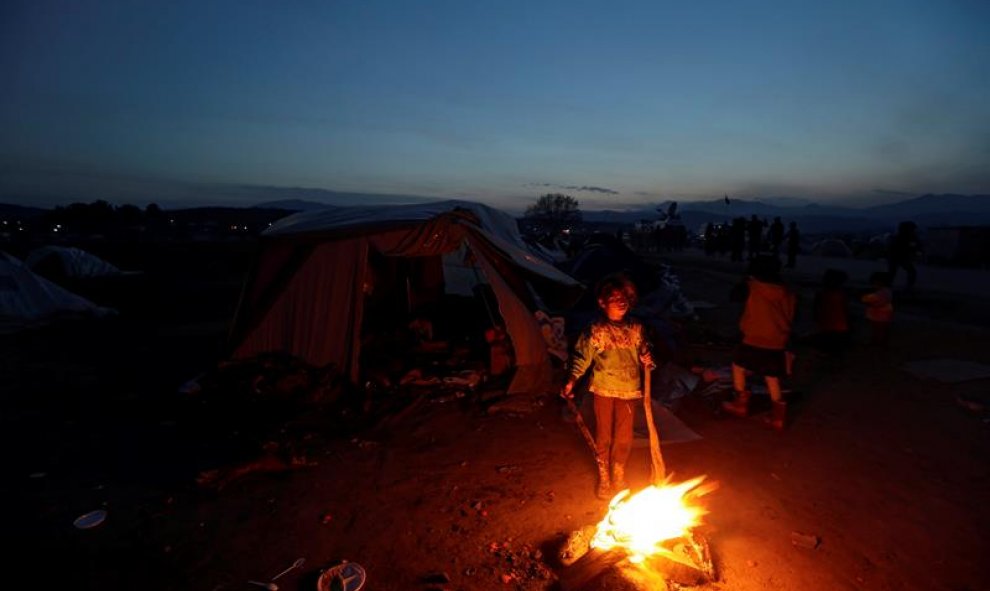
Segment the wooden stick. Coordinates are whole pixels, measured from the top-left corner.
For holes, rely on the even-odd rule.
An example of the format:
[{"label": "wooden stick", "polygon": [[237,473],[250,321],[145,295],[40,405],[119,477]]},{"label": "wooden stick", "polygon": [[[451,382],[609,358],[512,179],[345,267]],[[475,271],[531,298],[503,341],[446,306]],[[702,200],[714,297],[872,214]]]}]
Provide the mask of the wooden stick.
[{"label": "wooden stick", "polygon": [[576,424],[577,424],[582,435],[592,452],[593,456],[597,463],[597,447],[594,438],[591,434],[579,410],[574,402],[573,398],[568,398],[566,401],[569,409],[575,416]]},{"label": "wooden stick", "polygon": [[662,484],[665,478],[665,467],[661,452],[659,439],[653,418],[651,394],[651,367],[644,363],[643,365],[644,379],[644,408],[649,435],[651,458],[651,465],[652,485],[657,486]]}]

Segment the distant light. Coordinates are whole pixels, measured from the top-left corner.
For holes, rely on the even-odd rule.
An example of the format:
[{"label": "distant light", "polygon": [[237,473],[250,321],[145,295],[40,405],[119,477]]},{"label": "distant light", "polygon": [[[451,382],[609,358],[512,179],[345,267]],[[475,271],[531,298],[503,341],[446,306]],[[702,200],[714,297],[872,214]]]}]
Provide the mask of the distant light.
[{"label": "distant light", "polygon": [[57,226],[53,228],[53,232],[57,232],[56,233],[60,230],[59,229]]}]

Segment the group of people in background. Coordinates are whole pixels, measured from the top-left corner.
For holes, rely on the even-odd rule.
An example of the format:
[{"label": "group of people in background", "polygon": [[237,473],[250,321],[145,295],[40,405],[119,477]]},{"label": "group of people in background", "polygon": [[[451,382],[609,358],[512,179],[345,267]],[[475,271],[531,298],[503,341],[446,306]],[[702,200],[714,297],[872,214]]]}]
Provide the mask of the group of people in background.
[{"label": "group of people in background", "polygon": [[801,236],[796,222],[790,222],[787,228],[779,216],[768,222],[753,214],[749,220],[742,216],[735,218],[729,223],[717,225],[710,222],[706,225],[703,236],[703,243],[706,254],[711,255],[717,254],[721,255],[730,254],[733,261],[743,261],[745,255],[750,261],[763,254],[769,254],[779,259],[782,255],[786,255],[786,266],[791,269],[795,266],[800,247]]},{"label": "group of people in background", "polygon": [[[751,396],[746,377],[750,373],[764,377],[773,408],[767,423],[776,430],[783,430],[787,415],[787,404],[780,385],[780,378],[791,374],[794,355],[790,347],[793,342],[792,329],[796,305],[796,293],[781,279],[779,259],[771,255],[757,255],[749,264],[746,280],[733,290],[733,300],[746,302],[739,324],[742,338],[734,353],[732,364],[733,397],[722,405],[724,411],[740,417],[748,416]],[[837,269],[827,269],[815,294],[813,308],[816,331],[810,338],[812,344],[827,355],[838,356],[851,342],[850,295],[846,289],[847,273]],[[879,271],[870,276],[871,288],[858,297],[865,306],[865,317],[871,326],[869,344],[880,347],[887,345],[894,314],[891,273]]]}]

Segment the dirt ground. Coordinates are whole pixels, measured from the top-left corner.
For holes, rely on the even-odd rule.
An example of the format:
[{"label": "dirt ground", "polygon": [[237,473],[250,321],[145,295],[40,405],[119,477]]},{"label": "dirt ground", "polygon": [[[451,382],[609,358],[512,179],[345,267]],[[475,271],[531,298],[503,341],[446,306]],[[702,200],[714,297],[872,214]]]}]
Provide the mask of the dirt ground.
[{"label": "dirt ground", "polygon": [[[342,416],[287,425],[304,432],[313,465],[286,473],[250,475],[217,492],[197,489],[194,475],[223,454],[217,447],[205,448],[197,407],[176,403],[178,386],[218,361],[247,248],[228,266],[190,252],[193,272],[173,263],[154,265],[130,308],[110,322],[81,322],[2,336],[0,366],[3,443],[7,458],[2,483],[9,546],[8,577],[17,567],[32,587],[91,589],[251,589],[246,580],[266,580],[303,556],[306,565],[278,580],[280,589],[314,589],[319,568],[344,559],[362,564],[368,574],[367,590],[555,589],[557,549],[566,533],[600,520],[606,503],[594,499],[594,464],[573,424],[562,420],[561,404],[553,395],[536,400],[533,412],[489,415],[473,397],[441,403],[423,400],[371,429]],[[892,344],[885,350],[857,344],[840,361],[821,357],[801,345],[795,375],[787,385],[796,391],[790,423],[782,435],[765,429],[758,417],[742,420],[717,415],[711,400],[689,396],[676,412],[703,439],[664,447],[665,460],[678,479],[705,474],[722,484],[708,499],[707,531],[720,579],[708,589],[733,590],[781,589],[990,590],[988,465],[990,414],[960,405],[957,396],[990,405],[988,380],[949,385],[917,378],[899,368],[904,361],[947,356],[990,363],[985,299],[929,291],[923,287],[900,302]],[[742,270],[727,261],[677,255],[669,258],[689,298],[717,304],[682,323],[678,363],[717,366],[727,363],[739,310],[726,296]],[[800,292],[798,333],[810,330],[811,277],[791,275]],[[648,449],[636,448],[630,466],[632,485],[647,484]],[[101,507],[107,511],[106,522],[88,531],[72,527],[75,517]],[[220,418],[212,442],[238,437],[238,424]],[[816,550],[791,544],[794,531],[821,539]]]}]

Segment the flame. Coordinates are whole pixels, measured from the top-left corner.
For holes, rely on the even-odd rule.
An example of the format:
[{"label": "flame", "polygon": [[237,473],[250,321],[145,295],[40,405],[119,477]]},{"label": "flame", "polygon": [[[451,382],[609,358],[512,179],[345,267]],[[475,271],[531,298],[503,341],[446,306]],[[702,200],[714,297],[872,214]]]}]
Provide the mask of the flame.
[{"label": "flame", "polygon": [[693,502],[699,497],[711,491],[713,487],[698,487],[706,477],[702,476],[676,484],[665,483],[659,486],[649,486],[630,497],[628,489],[618,493],[610,502],[608,512],[598,525],[590,547],[605,550],[621,547],[630,553],[629,560],[634,563],[642,562],[647,556],[658,553],[669,554],[668,550],[661,546],[662,542],[686,536],[692,528],[700,525],[702,517],[707,513],[706,509]]}]

